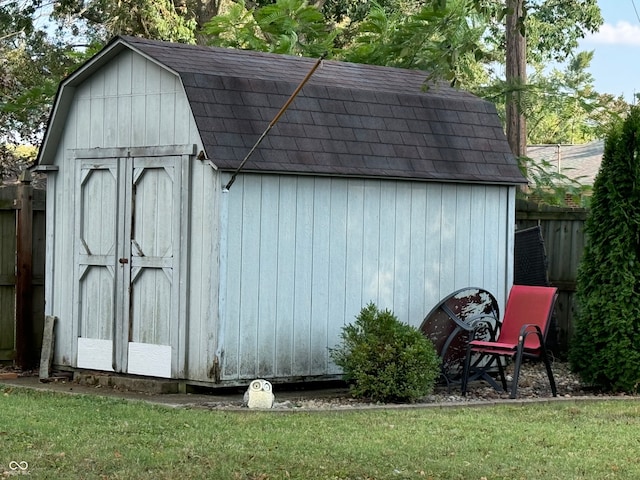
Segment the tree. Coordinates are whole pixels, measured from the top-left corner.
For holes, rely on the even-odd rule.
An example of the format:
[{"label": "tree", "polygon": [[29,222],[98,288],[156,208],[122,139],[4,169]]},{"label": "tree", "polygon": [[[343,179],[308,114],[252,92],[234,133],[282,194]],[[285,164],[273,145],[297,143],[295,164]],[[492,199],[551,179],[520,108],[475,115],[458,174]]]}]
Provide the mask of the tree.
[{"label": "tree", "polygon": [[[420,13],[424,16],[426,8],[431,7],[435,13],[460,9],[464,11],[463,19],[478,18],[482,20],[467,23],[467,27],[483,28],[480,36],[458,35],[463,29],[458,28],[457,35],[448,30],[444,42],[439,44],[439,55],[429,57],[441,61],[432,63],[422,62],[426,67],[432,70],[432,77],[445,75],[454,83],[470,90],[496,92],[496,85],[501,87],[500,94],[505,97],[505,121],[508,139],[514,153],[518,156],[524,156],[526,152],[527,134],[525,106],[528,102],[527,59],[529,55],[537,63],[557,60],[573,51],[577,46],[577,41],[589,31],[594,32],[603,22],[596,0],[542,1],[508,0],[504,1],[480,0],[432,0],[427,2]],[[355,44],[360,43],[358,55],[346,56],[349,60],[360,61],[373,51],[374,64],[387,64],[384,59],[395,59],[396,67],[399,60],[410,47],[417,45],[424,51],[428,51],[433,30],[423,25],[433,25],[429,20],[423,23],[405,21],[395,22],[386,22],[384,17],[372,10],[377,16],[365,18],[364,23],[374,27],[364,41],[356,35]],[[472,53],[475,65],[482,61],[487,72],[491,69],[491,63],[501,56],[505,67],[505,79],[495,78],[494,88],[486,89],[487,84],[474,83],[480,76],[463,77],[457,74],[457,70],[471,58]],[[408,33],[420,33],[424,33],[422,42],[416,42]],[[464,23],[448,21],[445,26],[464,26]],[[464,69],[468,72],[475,69],[467,64]],[[403,31],[404,37],[399,38],[398,31]],[[441,68],[444,61],[449,68]],[[418,15],[409,16],[416,21]]]},{"label": "tree", "polygon": [[587,382],[613,391],[637,391],[640,380],[640,244],[640,107],[634,107],[625,121],[614,126],[606,139],[602,164],[595,182],[591,208],[585,227],[588,240],[579,269],[577,283],[577,297],[578,305],[575,328],[569,351],[572,368]]},{"label": "tree", "polygon": [[608,127],[628,112],[628,105],[619,103],[615,97],[599,95],[595,90],[593,77],[588,71],[594,52],[580,52],[571,56],[563,72],[555,69],[547,73],[543,67],[537,67],[535,72],[531,77],[526,103],[523,108],[528,119],[528,144],[569,144],[584,143],[603,137]]},{"label": "tree", "polygon": [[526,118],[522,107],[523,101],[523,87],[527,82],[526,43],[524,35],[524,0],[507,0],[507,7],[505,35],[506,51],[505,72],[506,82],[510,87],[506,92],[506,129],[507,139],[512,151],[516,156],[521,157],[526,155],[526,139],[527,135]]},{"label": "tree", "polygon": [[233,5],[226,14],[215,17],[205,25],[203,31],[208,37],[208,43],[212,45],[286,54],[318,57],[333,50],[333,41],[338,32],[330,29],[318,8],[310,5],[304,0],[278,0],[273,4],[247,10],[243,2]]},{"label": "tree", "polygon": [[381,9],[389,13],[398,12],[403,12],[406,14],[413,14],[420,10],[425,2],[418,0],[361,0],[357,1],[349,0],[321,0],[315,2],[321,9],[326,18],[336,23],[343,23],[345,20],[351,23],[359,23],[374,9]]},{"label": "tree", "polygon": [[527,56],[533,63],[546,63],[552,61],[562,62],[573,53],[578,46],[579,40],[587,34],[596,32],[602,24],[603,20],[597,0],[530,0],[525,3],[526,13],[525,26],[527,41]]},{"label": "tree", "polygon": [[77,67],[93,51],[89,48],[83,52],[76,51],[70,44],[74,39],[58,36],[56,31],[51,34],[36,26],[39,4],[35,2],[3,1],[0,5],[0,94],[0,180],[17,176],[20,170],[30,165],[35,157],[35,146],[39,143],[59,81]]},{"label": "tree", "polygon": [[480,83],[487,80],[486,72],[480,66],[482,61],[489,61],[494,58],[491,52],[486,49],[483,40],[484,26],[477,15],[467,9],[466,0],[455,0],[449,2],[446,8],[425,6],[413,14],[407,15],[403,12],[389,13],[381,8],[373,8],[358,27],[350,46],[341,52],[342,59],[358,63],[366,63],[412,69],[424,70],[427,86],[431,81],[446,80],[452,85],[466,85]]},{"label": "tree", "polygon": [[2,71],[2,82],[0,86],[0,141],[17,141],[36,142],[45,126],[51,102],[56,91],[59,80],[77,66],[79,58],[63,45],[52,43],[38,31],[32,34],[18,33],[11,37],[11,41],[0,46],[0,62],[3,66]]},{"label": "tree", "polygon": [[[518,31],[526,31],[528,57],[534,64],[563,56],[574,48],[579,37],[595,29],[601,20],[596,0],[526,0],[522,16],[509,9],[504,0],[360,0],[356,2],[342,0],[251,0],[226,0],[57,0],[54,4],[55,32],[47,26],[34,27],[34,18],[44,13],[42,1],[4,0],[0,5],[0,60],[12,68],[0,68],[0,115],[4,115],[4,131],[21,132],[20,138],[39,138],[58,81],[114,34],[128,34],[173,41],[205,43],[249,49],[316,57],[328,50],[330,58],[424,70],[427,81],[446,80],[452,84],[480,94],[502,106],[507,95],[512,99],[513,110],[521,115],[532,102],[531,86],[522,81],[524,72],[507,81],[495,72],[506,56],[505,17],[511,11]],[[593,108],[602,118],[606,117],[606,108],[600,103]],[[553,125],[552,121],[540,121],[539,126]]]},{"label": "tree", "polygon": [[482,37],[485,29],[472,12],[471,16],[466,8],[466,0],[451,1],[448,9],[435,9],[427,5],[411,15],[404,11],[390,11],[380,6],[372,6],[363,20],[344,37],[344,30],[333,27],[327,19],[323,17],[317,7],[308,4],[303,0],[278,0],[273,4],[247,10],[242,2],[232,6],[226,14],[215,17],[205,26],[204,33],[210,36],[209,42],[213,45],[316,57],[328,50],[329,57],[352,62],[425,70],[425,79],[435,81],[444,79],[454,84],[479,83],[487,78],[479,60],[492,58],[491,53],[483,49]]},{"label": "tree", "polygon": [[170,0],[134,0],[124,1],[102,0],[60,0],[55,3],[53,15],[60,23],[71,25],[73,33],[78,36],[81,32],[79,26],[86,25],[87,29],[84,33],[90,37],[97,37],[105,40],[116,35],[138,35],[148,38],[189,43],[195,43],[196,16],[182,0],[177,4]]},{"label": "tree", "polygon": [[[560,60],[568,55],[577,47],[579,39],[583,37],[587,31],[593,32],[602,24],[603,20],[596,0],[551,0],[541,1],[507,0],[505,10],[500,13],[505,15],[505,37],[506,60],[505,64],[506,82],[506,123],[507,137],[515,156],[526,156],[527,120],[523,107],[526,102],[527,88],[526,58],[530,56],[534,62],[538,63],[553,60]],[[498,30],[494,24],[494,40],[502,38],[497,34]],[[483,3],[476,0],[476,7]]]},{"label": "tree", "polygon": [[35,159],[37,151],[36,147],[22,146],[17,146],[0,143],[0,186],[6,179],[17,179],[21,172],[23,170],[32,164]]}]

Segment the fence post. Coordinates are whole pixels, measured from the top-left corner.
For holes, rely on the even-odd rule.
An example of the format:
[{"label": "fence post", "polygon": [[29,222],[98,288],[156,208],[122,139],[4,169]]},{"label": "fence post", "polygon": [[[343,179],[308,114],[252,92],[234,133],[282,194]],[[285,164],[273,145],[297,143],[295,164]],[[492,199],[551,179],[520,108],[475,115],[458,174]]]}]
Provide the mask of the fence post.
[{"label": "fence post", "polygon": [[32,303],[32,243],[33,217],[32,213],[33,187],[31,183],[32,178],[29,171],[25,170],[20,174],[16,206],[17,210],[17,220],[16,233],[17,237],[16,248],[16,321],[15,339],[16,349],[16,363],[18,367],[24,370],[32,367],[34,362],[33,353],[30,348],[33,335],[32,328],[33,324]]}]

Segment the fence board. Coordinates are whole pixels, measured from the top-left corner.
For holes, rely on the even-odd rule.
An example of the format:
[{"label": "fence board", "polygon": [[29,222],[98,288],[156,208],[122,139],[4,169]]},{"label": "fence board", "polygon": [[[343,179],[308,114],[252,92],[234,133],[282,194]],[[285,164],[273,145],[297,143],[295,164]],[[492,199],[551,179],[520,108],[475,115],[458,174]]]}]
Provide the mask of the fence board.
[{"label": "fence board", "polygon": [[[18,199],[18,186],[1,186],[0,191],[0,361],[12,360],[16,359],[16,274],[18,262],[17,255],[17,213],[21,203]],[[30,306],[26,309],[25,318],[32,318],[28,326],[29,335],[26,339],[25,348],[30,361],[36,360],[37,354],[41,348],[44,319],[44,269],[45,247],[45,190],[33,190],[31,196],[32,223],[27,230],[31,231],[32,257],[32,272],[28,295]]]},{"label": "fence board", "polygon": [[0,360],[9,360],[14,358],[14,336],[15,326],[14,322],[15,302],[15,256],[16,246],[15,223],[15,212],[12,201],[15,197],[15,189],[0,188],[0,195],[0,237]]},{"label": "fence board", "polygon": [[31,347],[33,352],[41,352],[42,346],[42,338],[45,322],[45,293],[44,289],[45,281],[45,269],[46,241],[45,232],[46,216],[44,199],[45,195],[45,191],[41,190],[34,190],[33,219],[33,241],[32,246],[33,250],[32,267],[32,303],[33,335]]},{"label": "fence board", "polygon": [[33,212],[32,208],[33,188],[30,183],[30,174],[26,173],[29,179],[18,186],[16,207],[18,207],[17,214],[17,225],[16,235],[17,239],[16,252],[16,311],[15,315],[16,321],[15,333],[16,353],[16,362],[19,367],[26,368],[33,366],[34,356],[29,347],[33,336],[32,279],[32,266]]},{"label": "fence board", "polygon": [[562,357],[566,355],[573,330],[577,273],[584,249],[585,242],[584,225],[587,214],[587,209],[540,206],[519,201],[516,210],[516,222],[518,230],[540,225],[548,261],[548,268],[549,282],[558,288],[559,294],[556,306],[556,330],[557,345],[555,353]]}]

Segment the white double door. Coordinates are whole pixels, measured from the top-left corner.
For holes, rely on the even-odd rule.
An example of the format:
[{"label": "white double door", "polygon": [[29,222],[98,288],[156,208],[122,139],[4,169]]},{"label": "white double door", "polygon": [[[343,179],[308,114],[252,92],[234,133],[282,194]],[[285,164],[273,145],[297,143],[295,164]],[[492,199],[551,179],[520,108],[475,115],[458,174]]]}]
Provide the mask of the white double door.
[{"label": "white double door", "polygon": [[169,378],[179,376],[184,366],[179,357],[184,340],[184,316],[180,307],[180,246],[183,223],[181,216],[182,193],[181,188],[185,157],[177,155],[153,156],[114,156],[104,158],[76,158],[75,260],[74,298],[77,335],[77,367]]}]

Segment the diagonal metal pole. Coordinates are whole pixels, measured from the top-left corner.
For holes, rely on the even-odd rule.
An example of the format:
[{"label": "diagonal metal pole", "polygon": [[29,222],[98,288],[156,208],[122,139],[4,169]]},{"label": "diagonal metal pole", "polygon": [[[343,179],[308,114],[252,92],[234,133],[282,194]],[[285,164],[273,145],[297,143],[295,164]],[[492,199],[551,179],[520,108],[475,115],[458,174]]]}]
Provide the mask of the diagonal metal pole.
[{"label": "diagonal metal pole", "polygon": [[229,190],[236,178],[238,174],[255,150],[288,108],[298,94],[317,69],[321,64],[323,59],[328,55],[326,51],[317,61],[310,71],[307,74],[277,114],[269,124],[265,130],[241,162],[224,188],[225,190]]}]

